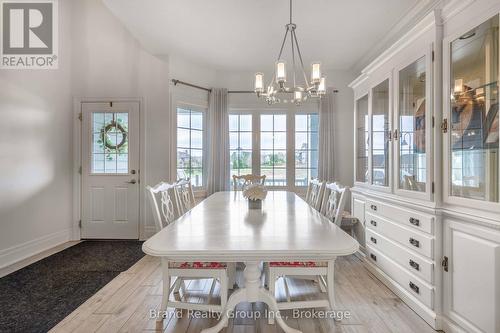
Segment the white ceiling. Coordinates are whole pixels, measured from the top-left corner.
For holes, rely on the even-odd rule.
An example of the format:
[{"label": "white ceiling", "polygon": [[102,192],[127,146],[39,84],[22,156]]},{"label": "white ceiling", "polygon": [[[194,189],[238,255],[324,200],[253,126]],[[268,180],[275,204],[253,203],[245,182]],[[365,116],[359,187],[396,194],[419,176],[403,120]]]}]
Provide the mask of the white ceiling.
[{"label": "white ceiling", "polygon": [[[289,18],[289,5],[287,0],[149,0],[145,1],[129,0],[103,0],[108,7],[127,27],[149,51],[156,55],[167,54],[186,57],[193,61],[211,66],[220,70],[269,70],[276,59]],[[368,53],[379,47],[382,41],[387,41],[387,37],[393,27],[418,6],[420,2],[430,2],[419,0],[294,0],[293,22],[297,24],[297,36],[306,67],[312,61],[321,61],[326,69],[351,69],[364,59]],[[287,54],[291,48],[288,44]]]}]

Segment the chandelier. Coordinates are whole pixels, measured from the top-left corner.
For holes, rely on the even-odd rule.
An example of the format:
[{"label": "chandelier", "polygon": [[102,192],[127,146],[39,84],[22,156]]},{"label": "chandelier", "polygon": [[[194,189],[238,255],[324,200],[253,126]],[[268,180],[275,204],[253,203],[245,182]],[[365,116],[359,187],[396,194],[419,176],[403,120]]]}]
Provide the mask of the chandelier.
[{"label": "chandelier", "polygon": [[[259,98],[265,98],[268,104],[274,104],[282,102],[286,103],[290,102],[299,105],[309,97],[314,97],[321,98],[325,93],[325,83],[326,77],[321,74],[321,64],[317,62],[312,63],[310,81],[308,81],[304,66],[302,57],[296,34],[296,24],[292,23],[292,0],[290,0],[290,22],[285,25],[286,31],[275,66],[275,73],[269,85],[264,89],[264,74],[259,72],[255,74],[255,79],[254,90]],[[293,74],[292,80],[293,86],[287,86],[287,78],[286,61],[282,59],[283,50],[287,41],[287,36],[290,39]],[[299,61],[299,67],[296,63],[296,57]],[[299,80],[303,80],[303,85],[299,84]],[[297,66],[301,72],[297,73]]]}]

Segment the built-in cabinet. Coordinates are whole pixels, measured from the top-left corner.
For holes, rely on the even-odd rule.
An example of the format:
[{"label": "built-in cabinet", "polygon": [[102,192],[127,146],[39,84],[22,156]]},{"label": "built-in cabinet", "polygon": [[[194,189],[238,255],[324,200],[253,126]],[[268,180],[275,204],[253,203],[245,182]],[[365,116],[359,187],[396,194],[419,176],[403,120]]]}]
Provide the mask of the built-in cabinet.
[{"label": "built-in cabinet", "polygon": [[492,0],[447,0],[365,68],[351,86],[354,91],[354,186],[352,190],[352,214],[359,219],[358,236],[366,266],[371,271],[434,328],[450,332],[500,332],[500,212],[499,141],[500,131],[498,110],[500,65],[499,50],[500,2]]}]

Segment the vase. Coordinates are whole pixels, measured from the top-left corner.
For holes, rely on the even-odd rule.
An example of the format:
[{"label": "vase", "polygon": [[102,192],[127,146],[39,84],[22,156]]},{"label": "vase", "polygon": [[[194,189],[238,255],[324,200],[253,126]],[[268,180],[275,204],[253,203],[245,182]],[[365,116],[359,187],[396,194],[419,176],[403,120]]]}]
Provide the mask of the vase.
[{"label": "vase", "polygon": [[248,208],[251,209],[261,209],[262,207],[262,200],[250,200],[249,198],[248,203]]}]

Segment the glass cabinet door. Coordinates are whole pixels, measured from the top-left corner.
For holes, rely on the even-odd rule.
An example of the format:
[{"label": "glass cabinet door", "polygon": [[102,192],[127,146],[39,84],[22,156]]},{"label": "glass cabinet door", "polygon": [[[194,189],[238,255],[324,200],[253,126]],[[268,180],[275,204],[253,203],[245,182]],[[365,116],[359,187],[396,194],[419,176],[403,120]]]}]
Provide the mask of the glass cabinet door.
[{"label": "glass cabinet door", "polygon": [[398,111],[399,141],[398,139],[399,161],[398,189],[422,192],[426,192],[427,167],[426,152],[426,59],[425,56],[399,71]]},{"label": "glass cabinet door", "polygon": [[369,143],[368,120],[368,95],[366,95],[356,101],[356,181],[365,183],[368,182],[368,161]]},{"label": "glass cabinet door", "polygon": [[372,164],[372,185],[389,186],[389,137],[390,133],[389,120],[389,80],[387,79],[372,89],[372,152],[371,158]]},{"label": "glass cabinet door", "polygon": [[449,189],[452,196],[495,202],[499,202],[499,159],[498,155],[499,141],[498,88],[499,66],[499,16],[497,15],[451,42],[450,75],[450,87],[451,107],[449,119],[449,150],[451,183]]}]

